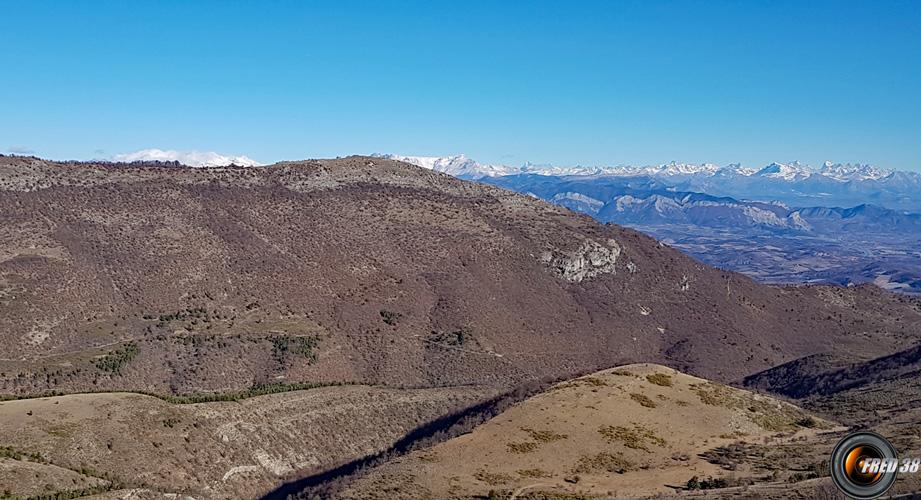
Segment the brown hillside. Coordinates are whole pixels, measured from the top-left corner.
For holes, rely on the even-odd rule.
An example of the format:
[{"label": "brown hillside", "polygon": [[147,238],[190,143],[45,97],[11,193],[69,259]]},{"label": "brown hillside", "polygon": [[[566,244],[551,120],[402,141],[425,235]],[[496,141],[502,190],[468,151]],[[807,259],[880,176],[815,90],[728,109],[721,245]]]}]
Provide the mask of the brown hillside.
[{"label": "brown hillside", "polygon": [[721,381],[733,380],[802,356],[829,351],[851,357],[878,357],[917,341],[921,311],[920,303],[867,286],[847,289],[765,287],[739,275],[709,268],[643,235],[527,197],[391,161],[366,157],[282,163],[264,168],[191,169],[172,166],[60,164],[33,158],[1,157],[0,170],[0,388],[3,393],[130,389],[165,393],[230,392],[268,383],[353,381],[376,384],[423,386],[511,382],[543,376],[582,373],[636,360],[653,361]]},{"label": "brown hillside", "polygon": [[412,430],[439,417],[495,395],[494,389],[479,387],[416,389],[387,389],[358,386],[340,386],[262,396],[238,402],[217,402],[194,404],[172,404],[150,396],[121,393],[71,395],[0,403],[0,492],[7,489],[19,497],[73,498],[75,490],[87,494],[92,487],[102,490],[143,488],[157,493],[156,498],[176,498],[177,493],[201,499],[253,499],[306,470],[322,470],[386,449]]},{"label": "brown hillside", "polygon": [[[416,451],[356,477],[330,497],[356,499],[541,498],[582,499],[595,498],[631,498],[687,492],[688,481],[697,476],[698,481],[721,480],[723,498],[763,498],[760,493],[771,488],[816,490],[814,485],[794,484],[816,476],[798,472],[820,470],[841,428],[776,399],[725,386],[656,365],[641,364],[602,371],[556,385],[548,391],[525,400],[471,432],[423,450]],[[310,491],[305,491],[301,498],[310,498]],[[811,498],[790,495],[785,498]]]}]

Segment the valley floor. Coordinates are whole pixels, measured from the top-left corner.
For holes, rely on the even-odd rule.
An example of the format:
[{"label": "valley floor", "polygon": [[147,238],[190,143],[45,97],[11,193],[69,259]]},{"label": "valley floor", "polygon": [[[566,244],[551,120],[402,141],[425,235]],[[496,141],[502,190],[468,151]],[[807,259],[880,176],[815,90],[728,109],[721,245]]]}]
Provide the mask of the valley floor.
[{"label": "valley floor", "polygon": [[807,283],[843,285],[865,283],[872,283],[884,289],[908,294],[921,294],[921,254],[917,235],[854,233],[843,234],[836,238],[803,235],[749,234],[738,231],[708,229],[689,225],[633,226],[641,231],[665,242],[712,266],[745,274],[763,283],[794,284]]}]

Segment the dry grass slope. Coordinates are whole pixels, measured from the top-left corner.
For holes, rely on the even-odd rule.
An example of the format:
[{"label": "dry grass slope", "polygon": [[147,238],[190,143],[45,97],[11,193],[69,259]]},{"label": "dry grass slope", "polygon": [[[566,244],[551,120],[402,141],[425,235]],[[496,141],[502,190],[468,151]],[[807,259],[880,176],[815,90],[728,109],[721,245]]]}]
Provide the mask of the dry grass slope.
[{"label": "dry grass slope", "polygon": [[[382,490],[401,498],[466,498],[491,494],[502,499],[516,491],[539,490],[553,498],[606,496],[614,492],[628,496],[668,494],[687,486],[696,475],[698,485],[745,483],[749,481],[784,483],[789,480],[803,481],[809,477],[793,477],[791,471],[777,470],[775,453],[785,452],[819,462],[815,447],[825,450],[826,433],[836,425],[778,400],[693,377],[659,365],[641,364],[606,370],[560,384],[517,405],[467,434],[396,460],[358,478],[341,496],[348,498],[373,498]],[[741,446],[744,453],[729,452]],[[810,426],[799,425],[810,417]],[[655,408],[644,403],[655,400]]]},{"label": "dry grass slope", "polygon": [[373,388],[364,386],[339,386],[261,396],[235,402],[175,404],[148,396],[121,393],[74,395],[0,403],[0,439],[8,446],[0,449],[0,494],[6,489],[21,497],[116,488],[143,488],[152,492],[187,494],[200,499],[253,498],[270,490],[282,481],[315,470],[321,470],[383,450],[415,428],[441,416],[495,395],[494,389],[478,387],[406,390]]}]

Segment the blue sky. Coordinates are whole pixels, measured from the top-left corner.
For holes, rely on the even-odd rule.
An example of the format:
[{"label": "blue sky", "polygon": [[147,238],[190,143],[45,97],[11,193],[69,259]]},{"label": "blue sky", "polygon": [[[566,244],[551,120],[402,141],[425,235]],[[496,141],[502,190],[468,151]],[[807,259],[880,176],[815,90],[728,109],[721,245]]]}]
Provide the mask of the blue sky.
[{"label": "blue sky", "polygon": [[921,2],[645,1],[554,2],[398,1],[338,2],[57,2],[25,1],[0,3],[0,150],[33,151],[42,157],[87,159],[152,148],[244,154],[263,162],[377,152],[425,155],[465,154],[486,163],[649,164],[671,161],[762,164],[777,160],[868,162],[887,168],[921,169]]}]

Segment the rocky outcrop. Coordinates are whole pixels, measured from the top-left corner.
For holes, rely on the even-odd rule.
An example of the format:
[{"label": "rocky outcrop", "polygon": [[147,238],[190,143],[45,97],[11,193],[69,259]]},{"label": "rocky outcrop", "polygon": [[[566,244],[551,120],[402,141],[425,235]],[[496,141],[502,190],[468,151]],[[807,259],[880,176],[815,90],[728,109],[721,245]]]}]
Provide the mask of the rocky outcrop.
[{"label": "rocky outcrop", "polygon": [[605,246],[593,240],[586,240],[576,251],[568,253],[562,253],[546,252],[541,258],[563,279],[570,282],[579,282],[602,274],[615,273],[615,264],[622,251],[621,247],[614,239],[608,239]]}]

